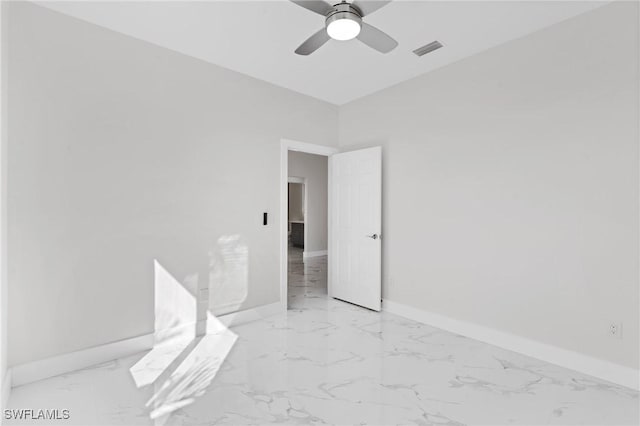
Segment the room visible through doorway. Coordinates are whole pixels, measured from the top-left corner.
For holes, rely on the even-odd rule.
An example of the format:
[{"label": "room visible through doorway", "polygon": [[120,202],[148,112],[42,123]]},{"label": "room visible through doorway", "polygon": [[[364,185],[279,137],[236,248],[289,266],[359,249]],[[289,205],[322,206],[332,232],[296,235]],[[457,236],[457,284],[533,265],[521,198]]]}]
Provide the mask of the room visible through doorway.
[{"label": "room visible through doorway", "polygon": [[328,237],[328,156],[293,151],[289,151],[287,158],[288,163],[287,206],[287,304],[289,309],[297,309],[304,308],[309,300],[327,296],[327,259]]}]

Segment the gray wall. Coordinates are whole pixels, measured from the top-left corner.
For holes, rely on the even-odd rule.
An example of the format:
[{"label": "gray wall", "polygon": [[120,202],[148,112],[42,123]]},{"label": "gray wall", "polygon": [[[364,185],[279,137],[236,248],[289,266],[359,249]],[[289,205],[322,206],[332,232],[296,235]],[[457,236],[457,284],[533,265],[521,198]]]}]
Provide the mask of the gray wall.
[{"label": "gray wall", "polygon": [[[154,325],[154,259],[177,280],[188,285],[209,280],[212,253],[220,253],[232,241],[235,252],[248,253],[248,292],[239,309],[279,301],[279,203],[280,139],[284,138],[320,144],[337,144],[337,107],[153,45],[27,3],[13,2],[9,6],[9,113],[12,123],[9,132],[9,288],[11,299],[9,324],[10,364],[18,364],[152,332]],[[263,211],[271,212],[270,226],[262,226]],[[244,278],[246,271],[232,271]]]},{"label": "gray wall", "polygon": [[304,184],[300,183],[288,183],[288,220],[293,221],[304,221],[304,196],[305,188]]},{"label": "gray wall", "polygon": [[300,152],[290,151],[288,157],[289,161],[288,168],[288,173],[290,177],[299,177],[307,179],[305,189],[307,193],[307,209],[305,218],[306,238],[304,252],[322,251],[327,250],[328,232],[327,224],[328,190],[328,158],[325,156],[310,154]]},{"label": "gray wall", "polygon": [[[638,297],[639,138],[638,3],[617,2],[343,106],[340,110],[340,145],[344,149],[375,145],[383,145],[384,227],[384,297],[396,302],[505,331],[638,369]],[[608,337],[608,324],[615,321],[623,321],[623,340]]]},{"label": "gray wall", "polygon": [[[6,105],[6,67],[7,63],[5,56],[7,38],[5,34],[7,27],[5,23],[6,15],[5,17],[4,10],[6,2],[0,2],[0,49],[2,56],[0,60],[0,389],[4,391],[3,383],[6,378],[7,366],[7,336],[8,314],[8,288],[6,254],[6,236],[7,202],[6,198],[7,190],[7,181],[6,177],[7,169],[7,125],[6,114],[7,110]],[[0,395],[0,407],[3,407],[5,395]]]}]

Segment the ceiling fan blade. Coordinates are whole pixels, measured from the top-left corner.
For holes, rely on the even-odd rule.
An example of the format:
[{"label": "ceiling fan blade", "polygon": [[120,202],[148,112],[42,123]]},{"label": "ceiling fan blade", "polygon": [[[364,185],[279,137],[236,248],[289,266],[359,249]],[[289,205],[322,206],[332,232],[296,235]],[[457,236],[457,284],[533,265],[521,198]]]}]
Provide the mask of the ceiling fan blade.
[{"label": "ceiling fan blade", "polygon": [[330,38],[326,31],[326,28],[322,28],[310,37],[299,46],[295,51],[296,54],[303,55],[309,55],[315,51],[327,42]]},{"label": "ceiling fan blade", "polygon": [[351,4],[354,6],[362,13],[362,17],[366,16],[376,11],[391,2],[388,0],[384,1],[380,0],[358,0],[360,1],[355,1]]},{"label": "ceiling fan blade", "polygon": [[388,35],[380,30],[366,23],[362,22],[361,30],[357,38],[365,44],[374,49],[382,53],[387,53],[394,49],[398,44],[398,42]]},{"label": "ceiling fan blade", "polygon": [[321,15],[326,16],[330,12],[335,11],[332,5],[321,0],[289,0],[292,2],[308,10],[312,11]]}]

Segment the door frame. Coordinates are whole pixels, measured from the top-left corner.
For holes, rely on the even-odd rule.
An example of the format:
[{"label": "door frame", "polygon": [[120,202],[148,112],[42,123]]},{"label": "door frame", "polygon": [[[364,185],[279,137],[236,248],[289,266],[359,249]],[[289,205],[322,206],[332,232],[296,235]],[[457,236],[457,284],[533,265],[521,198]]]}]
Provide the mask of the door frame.
[{"label": "door frame", "polygon": [[[328,157],[339,152],[337,148],[328,146],[313,144],[287,139],[281,139],[280,180],[280,301],[282,310],[286,312],[288,303],[288,289],[287,285],[288,263],[288,231],[288,223],[287,219],[288,215],[288,155],[289,151],[294,151],[324,156]],[[328,263],[327,280],[330,276],[331,260],[331,252],[330,250],[332,239],[331,235],[332,227],[330,215],[331,199],[331,183],[330,173],[328,173],[328,180],[327,184],[328,196],[327,208],[328,218]],[[306,197],[306,186],[305,188],[305,199]],[[305,230],[305,241],[306,239],[306,228]],[[331,287],[329,281],[327,286]]]}]

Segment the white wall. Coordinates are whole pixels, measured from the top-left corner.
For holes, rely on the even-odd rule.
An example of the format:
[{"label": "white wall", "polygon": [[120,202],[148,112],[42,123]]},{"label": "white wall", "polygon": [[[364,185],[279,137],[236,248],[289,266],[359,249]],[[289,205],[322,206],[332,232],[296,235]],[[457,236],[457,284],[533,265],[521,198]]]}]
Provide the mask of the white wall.
[{"label": "white wall", "polygon": [[299,152],[290,151],[288,156],[289,160],[288,169],[288,173],[290,177],[297,177],[306,178],[305,190],[307,193],[307,209],[305,218],[306,238],[304,252],[322,251],[327,250],[327,244],[328,238],[327,234],[328,178],[328,158],[324,156]]},{"label": "white wall", "polygon": [[[638,219],[639,211],[638,3],[617,2],[343,106],[340,110],[340,146],[345,149],[376,145],[383,145],[384,227],[384,298],[389,300],[501,330],[638,369],[639,323]],[[622,341],[608,336],[609,322],[624,322]]]},{"label": "white wall", "polygon": [[[337,108],[331,105],[27,3],[13,2],[9,5],[9,112],[12,121],[9,136],[9,208],[10,364],[17,364],[152,332],[154,325],[154,260],[186,286],[207,284],[213,273],[208,269],[215,253],[232,243],[235,254],[248,252],[248,271],[238,271],[239,263],[232,268],[234,277],[248,277],[248,293],[239,310],[279,300],[279,204],[280,140],[284,138],[322,144],[337,144]],[[262,212],[270,212],[269,226],[262,226]],[[225,262],[223,251],[216,262]]]}]

